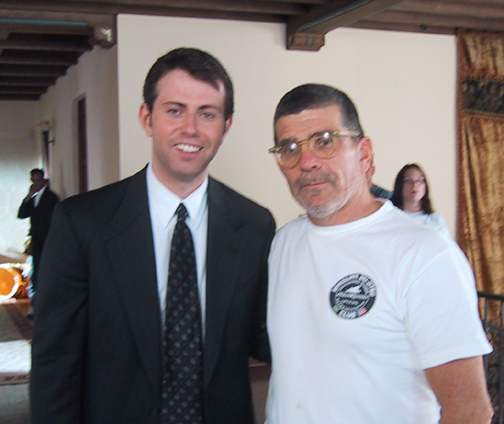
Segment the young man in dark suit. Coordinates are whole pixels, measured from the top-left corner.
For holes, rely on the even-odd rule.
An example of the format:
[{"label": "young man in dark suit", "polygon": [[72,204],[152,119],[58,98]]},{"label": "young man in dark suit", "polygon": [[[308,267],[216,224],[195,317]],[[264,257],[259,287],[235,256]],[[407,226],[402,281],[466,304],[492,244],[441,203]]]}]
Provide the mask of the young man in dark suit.
[{"label": "young man in dark suit", "polygon": [[[31,388],[32,424],[84,423],[131,424],[165,423],[246,424],[254,422],[248,370],[248,357],[269,361],[269,347],[265,324],[268,254],[275,226],[271,213],[208,176],[208,167],[232,123],[233,107],[233,87],[225,70],[215,58],[199,49],[175,49],[157,60],[147,75],[144,87],[144,102],[140,109],[140,121],[152,143],[152,160],[141,172],[120,182],[64,201],[57,208],[41,266],[38,298],[35,307]],[[183,382],[172,403],[166,402],[167,369],[174,365],[166,357],[166,324],[172,306],[170,257],[179,253],[171,244],[172,235],[177,231],[175,212],[182,202],[187,211],[186,223],[194,241],[198,293],[190,308],[200,310],[201,333],[195,345],[202,345],[202,376],[200,393],[192,392],[192,375]],[[180,358],[191,355],[193,348],[180,353]]]},{"label": "young man in dark suit", "polygon": [[36,286],[38,269],[44,244],[49,231],[52,215],[54,208],[59,201],[57,194],[50,190],[48,186],[48,181],[44,176],[44,171],[41,169],[32,169],[30,172],[32,184],[31,184],[28,195],[23,200],[18,211],[18,218],[24,219],[30,218],[31,253],[33,261],[31,279],[32,292],[34,292]]}]

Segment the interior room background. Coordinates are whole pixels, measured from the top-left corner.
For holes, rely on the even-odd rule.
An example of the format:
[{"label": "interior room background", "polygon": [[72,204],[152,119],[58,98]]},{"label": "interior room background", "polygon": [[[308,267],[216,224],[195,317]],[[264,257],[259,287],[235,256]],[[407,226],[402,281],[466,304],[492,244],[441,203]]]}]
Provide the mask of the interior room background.
[{"label": "interior room background", "polygon": [[[150,157],[150,143],[137,121],[144,77],[156,58],[172,48],[183,46],[197,47],[208,51],[220,59],[231,74],[235,87],[235,113],[233,126],[211,167],[214,176],[272,210],[279,226],[304,212],[293,200],[273,158],[266,151],[273,143],[272,117],[277,103],[282,95],[299,84],[313,82],[330,84],[347,92],[357,105],[365,132],[374,141],[376,170],[374,182],[391,190],[396,173],[406,163],[417,162],[423,166],[428,177],[435,208],[444,216],[451,231],[455,232],[456,196],[456,41],[454,36],[353,29],[338,29],[327,34],[324,47],[318,52],[288,51],[285,47],[285,27],[281,24],[125,15],[118,15],[118,44],[110,49],[96,48],[82,56],[79,61],[39,102],[0,102],[0,184],[3,200],[0,210],[0,254],[12,258],[22,251],[28,225],[16,219],[17,209],[29,187],[29,169],[40,164],[41,138],[37,123],[50,119],[54,141],[51,147],[51,186],[63,199],[77,192],[76,101],[86,96],[89,189],[96,188],[132,174],[143,167]],[[3,110],[14,112],[9,117]]]}]

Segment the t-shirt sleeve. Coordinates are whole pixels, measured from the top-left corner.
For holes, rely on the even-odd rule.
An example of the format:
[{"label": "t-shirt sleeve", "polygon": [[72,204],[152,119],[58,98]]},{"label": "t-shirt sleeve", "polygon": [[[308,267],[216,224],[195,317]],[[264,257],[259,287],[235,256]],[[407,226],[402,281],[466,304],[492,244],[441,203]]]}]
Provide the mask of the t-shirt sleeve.
[{"label": "t-shirt sleeve", "polygon": [[451,239],[452,237],[447,225],[444,219],[440,214],[436,213],[433,214],[434,224],[435,228],[437,229],[439,233]]},{"label": "t-shirt sleeve", "polygon": [[418,277],[414,281],[405,296],[405,317],[408,333],[422,369],[433,367],[458,359],[473,357],[489,353],[492,349],[484,332],[479,314],[476,289],[473,274],[467,260],[458,247],[453,242],[453,246],[439,254],[420,271]]}]

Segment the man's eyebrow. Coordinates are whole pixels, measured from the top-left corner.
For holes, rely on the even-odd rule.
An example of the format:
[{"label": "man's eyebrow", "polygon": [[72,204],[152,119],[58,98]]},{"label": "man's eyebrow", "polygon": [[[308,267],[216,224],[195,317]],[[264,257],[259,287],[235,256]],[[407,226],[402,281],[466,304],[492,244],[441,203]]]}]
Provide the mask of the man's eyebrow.
[{"label": "man's eyebrow", "polygon": [[[163,103],[162,102],[162,106],[175,106],[181,108],[188,108],[187,104],[178,102],[176,101],[167,101]],[[209,104],[207,105],[202,105],[198,107],[198,110],[214,109],[219,111],[223,111],[223,108],[216,105]]]},{"label": "man's eyebrow", "polygon": [[211,105],[212,104],[208,105],[203,105],[198,108],[198,110],[213,109],[215,109],[222,112],[223,108],[216,105]]},{"label": "man's eyebrow", "polygon": [[292,137],[285,139],[279,141],[278,144],[278,145],[290,143],[294,143],[298,141],[296,138]]},{"label": "man's eyebrow", "polygon": [[[330,130],[325,130],[323,131],[317,131],[313,133],[308,137],[304,139],[300,140],[296,138],[292,137],[288,138],[278,142],[278,145],[286,143],[296,143],[301,141],[308,140],[317,135],[320,135],[326,133],[330,133],[334,132]],[[344,130],[342,131],[346,131],[348,130]]]},{"label": "man's eyebrow", "polygon": [[167,101],[163,103],[162,102],[162,106],[171,106],[169,105],[181,107],[186,107],[186,105],[185,104],[174,101]]}]

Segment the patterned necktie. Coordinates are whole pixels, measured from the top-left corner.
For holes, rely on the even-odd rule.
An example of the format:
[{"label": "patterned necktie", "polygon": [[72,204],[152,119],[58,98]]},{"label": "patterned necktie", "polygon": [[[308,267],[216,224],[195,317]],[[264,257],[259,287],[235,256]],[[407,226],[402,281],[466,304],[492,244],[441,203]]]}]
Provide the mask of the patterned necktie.
[{"label": "patterned necktie", "polygon": [[177,209],[177,221],[174,232],[171,247],[165,312],[166,316],[163,344],[163,362],[164,368],[161,419],[161,424],[199,424],[203,423],[202,414],[202,393],[203,389],[201,312],[196,273],[196,265],[192,237],[190,231],[185,222],[188,212],[181,203]]}]

